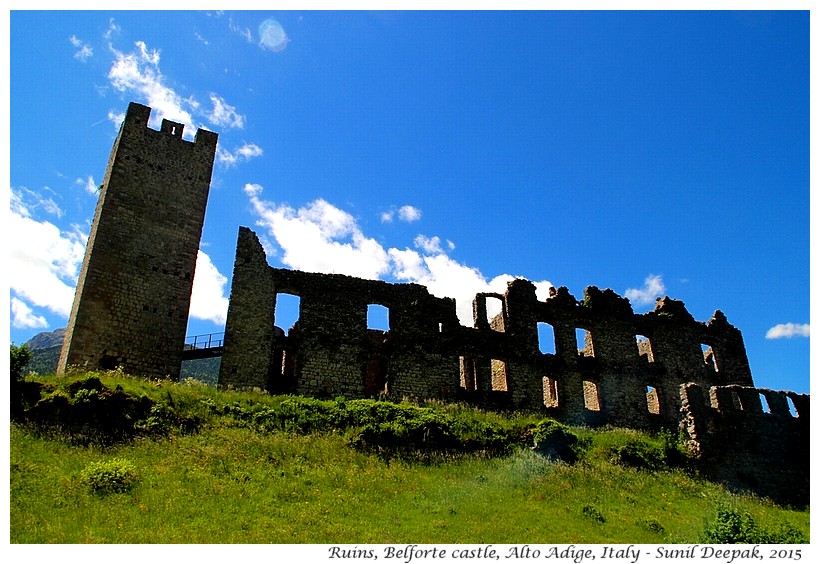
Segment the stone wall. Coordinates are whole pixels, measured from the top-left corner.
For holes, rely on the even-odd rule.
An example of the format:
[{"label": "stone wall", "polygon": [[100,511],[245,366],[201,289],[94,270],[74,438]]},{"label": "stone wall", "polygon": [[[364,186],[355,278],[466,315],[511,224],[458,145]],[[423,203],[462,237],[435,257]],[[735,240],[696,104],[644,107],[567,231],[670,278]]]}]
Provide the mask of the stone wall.
[{"label": "stone wall", "polygon": [[688,438],[688,447],[697,460],[700,471],[710,479],[724,483],[735,489],[751,491],[771,498],[779,503],[801,507],[809,505],[810,435],[809,395],[739,386],[720,386],[704,387],[694,384],[687,384],[681,387],[682,407],[682,426]]},{"label": "stone wall", "polygon": [[[754,388],[742,335],[718,310],[708,322],[696,322],[682,302],[665,297],[657,300],[654,311],[635,315],[628,300],[609,290],[588,287],[579,301],[565,288],[551,289],[549,299],[538,301],[533,283],[523,279],[512,280],[504,294],[477,294],[473,304],[473,328],[459,325],[454,300],[431,296],[424,287],[413,284],[394,284],[345,276],[301,272],[270,267],[255,233],[244,227],[240,229],[219,383],[222,387],[251,388],[321,397],[456,400],[495,410],[532,410],[571,424],[590,426],[610,425],[645,430],[686,430],[689,446],[702,472],[712,479],[793,505],[808,504],[809,472],[809,396]],[[299,319],[287,334],[276,326],[275,298],[283,293],[300,296]],[[367,328],[367,305],[380,304],[389,310],[389,331]],[[488,300],[500,301],[500,313],[488,319]],[[550,342],[539,343],[539,324],[549,327]]]},{"label": "stone wall", "polygon": [[[635,314],[628,300],[610,291],[589,287],[580,301],[563,288],[553,290],[547,300],[537,300],[533,283],[522,279],[511,280],[505,294],[479,294],[474,298],[474,327],[463,327],[457,320],[454,300],[431,296],[424,286],[358,279],[349,276],[309,273],[270,267],[256,235],[244,226],[239,233],[220,384],[239,388],[248,387],[318,396],[458,399],[487,407],[540,410],[572,424],[593,425],[607,424],[640,429],[677,428],[680,418],[680,386],[688,382],[704,386],[753,385],[741,334],[718,310],[707,323],[695,321],[682,302],[664,297],[650,313]],[[301,297],[298,323],[287,335],[274,329],[276,296],[285,293]],[[389,332],[367,329],[367,304],[380,304],[389,310]],[[552,329],[551,353],[542,353],[537,325],[544,323]],[[499,300],[501,313],[488,320],[487,300]],[[577,334],[585,335],[579,346]]]},{"label": "stone wall", "polygon": [[58,367],[58,374],[73,366],[91,369],[111,369],[119,367],[135,375],[178,377],[188,315],[193,279],[217,142],[217,134],[199,129],[193,143],[182,139],[183,125],[163,120],[159,131],[147,127],[151,109],[131,102],[114,145],[103,180]]}]

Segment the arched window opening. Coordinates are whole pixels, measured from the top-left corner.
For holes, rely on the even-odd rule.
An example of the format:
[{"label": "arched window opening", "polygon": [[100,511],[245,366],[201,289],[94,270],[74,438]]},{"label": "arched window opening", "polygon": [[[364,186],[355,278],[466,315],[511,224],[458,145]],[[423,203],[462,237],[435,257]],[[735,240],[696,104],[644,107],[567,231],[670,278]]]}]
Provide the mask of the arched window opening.
[{"label": "arched window opening", "polygon": [[600,399],[598,386],[596,382],[590,381],[583,381],[584,404],[586,409],[593,411],[600,411]]},{"label": "arched window opening", "polygon": [[660,414],[660,410],[659,397],[658,391],[655,387],[651,386],[647,386],[647,391],[646,395],[647,401],[647,406],[649,413],[656,414],[656,415]]}]

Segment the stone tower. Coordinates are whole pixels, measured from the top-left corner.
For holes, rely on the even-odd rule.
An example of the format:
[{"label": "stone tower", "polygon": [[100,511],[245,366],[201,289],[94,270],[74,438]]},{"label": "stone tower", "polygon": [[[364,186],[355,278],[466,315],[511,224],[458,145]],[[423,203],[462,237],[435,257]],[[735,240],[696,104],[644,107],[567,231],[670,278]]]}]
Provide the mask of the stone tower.
[{"label": "stone tower", "polygon": [[196,262],[217,144],[217,133],[199,129],[193,142],[183,140],[183,125],[163,119],[159,131],[147,127],[151,108],[131,102],[112,149],[102,185],[57,369],[58,374],[73,366],[95,370],[122,368],[127,374],[178,378],[180,369]]}]

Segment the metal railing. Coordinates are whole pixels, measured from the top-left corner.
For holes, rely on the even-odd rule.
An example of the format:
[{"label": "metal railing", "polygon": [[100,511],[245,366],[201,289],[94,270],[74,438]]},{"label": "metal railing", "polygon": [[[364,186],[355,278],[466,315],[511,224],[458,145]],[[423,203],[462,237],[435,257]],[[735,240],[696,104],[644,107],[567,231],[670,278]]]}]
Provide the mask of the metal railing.
[{"label": "metal railing", "polygon": [[203,335],[189,336],[185,338],[184,350],[193,350],[214,349],[224,347],[224,332],[220,332],[218,333],[212,333]]}]

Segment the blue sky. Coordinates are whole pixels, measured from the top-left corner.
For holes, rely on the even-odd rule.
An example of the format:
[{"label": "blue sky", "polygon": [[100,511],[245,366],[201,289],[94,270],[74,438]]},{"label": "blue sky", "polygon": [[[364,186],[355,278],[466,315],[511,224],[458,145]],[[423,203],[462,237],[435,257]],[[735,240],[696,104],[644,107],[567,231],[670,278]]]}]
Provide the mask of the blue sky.
[{"label": "blue sky", "polygon": [[743,332],[755,382],[761,387],[809,392],[810,240],[809,12],[299,12],[13,11],[10,15],[10,204],[9,225],[10,340],[20,344],[39,332],[65,326],[100,183],[122,114],[131,100],[153,107],[152,127],[163,117],[186,123],[186,136],[202,127],[219,133],[219,144],[197,269],[189,335],[223,330],[238,226],[250,226],[263,238],[272,266],[427,284],[433,294],[458,298],[463,323],[475,292],[502,291],[513,276],[531,279],[541,290],[564,285],[579,299],[589,284],[628,296],[636,313],[652,310],[655,297],[666,295],[683,301],[696,319],[707,321],[718,308]]}]

